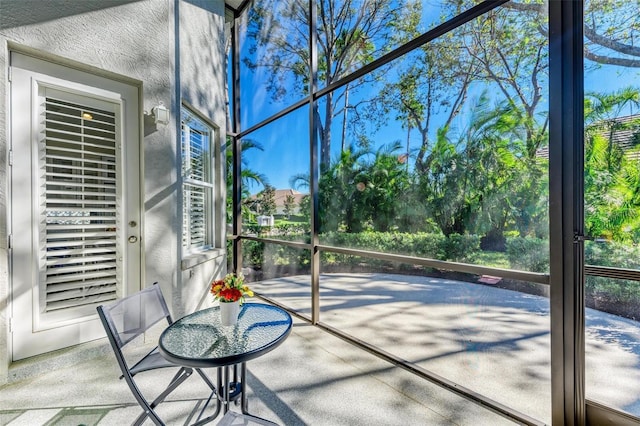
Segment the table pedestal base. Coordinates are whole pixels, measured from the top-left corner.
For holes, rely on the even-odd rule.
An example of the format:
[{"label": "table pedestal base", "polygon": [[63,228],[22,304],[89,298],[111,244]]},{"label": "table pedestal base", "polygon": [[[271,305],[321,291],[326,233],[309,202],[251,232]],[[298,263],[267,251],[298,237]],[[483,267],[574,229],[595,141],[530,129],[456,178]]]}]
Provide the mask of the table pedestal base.
[{"label": "table pedestal base", "polygon": [[[242,414],[248,417],[249,420],[254,419],[256,424],[263,425],[277,425],[277,424],[263,418],[253,415],[248,412],[248,402],[246,388],[246,363],[242,363],[231,366],[218,367],[217,391],[211,394],[201,411],[197,421],[192,426],[198,426],[203,425],[212,421],[219,415],[221,411],[226,415],[229,410],[231,402],[240,403]],[[216,398],[216,409],[213,414],[203,419],[200,418],[213,398]],[[231,367],[233,367],[233,376],[231,373]]]}]

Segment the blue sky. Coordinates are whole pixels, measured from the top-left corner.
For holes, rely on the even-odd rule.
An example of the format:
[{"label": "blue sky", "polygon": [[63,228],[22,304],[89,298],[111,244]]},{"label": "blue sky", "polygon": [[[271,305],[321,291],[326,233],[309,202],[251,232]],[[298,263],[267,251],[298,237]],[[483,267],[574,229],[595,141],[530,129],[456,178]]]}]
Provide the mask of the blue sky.
[{"label": "blue sky", "polygon": [[[259,171],[267,176],[271,185],[278,189],[290,188],[290,177],[297,174],[304,174],[308,172],[309,165],[308,126],[308,107],[306,106],[251,134],[248,138],[257,141],[264,147],[264,151],[252,150],[245,153],[244,157],[253,170]],[[607,66],[585,72],[585,92],[595,91],[600,92],[612,92],[630,85],[640,85],[640,70],[617,67]],[[394,121],[376,133],[376,139],[382,143],[389,143],[399,139],[405,145],[407,136],[407,129],[401,129],[398,123]],[[274,105],[266,99],[263,105],[263,112],[272,114],[280,110],[280,105]],[[419,146],[420,140],[417,130],[413,130],[410,139],[410,145],[412,150]],[[340,143],[339,124],[334,129],[334,154]],[[622,114],[627,115],[639,112],[631,108]],[[253,187],[249,190],[254,193],[262,189],[261,187]]]},{"label": "blue sky", "polygon": [[[308,107],[305,106],[249,135],[248,138],[256,141],[263,146],[264,151],[251,150],[243,154],[243,158],[252,170],[262,173],[267,176],[269,183],[277,189],[289,188],[291,176],[309,173],[309,152]],[[252,70],[242,64],[240,75],[240,83],[244,87],[242,100],[243,108],[242,122],[244,126],[251,126],[265,119],[286,107],[302,99],[305,95],[300,88],[296,91],[292,82],[284,84],[290,89],[281,100],[275,100],[268,91],[265,82],[267,78],[267,69],[259,67]],[[611,66],[595,66],[586,60],[585,81],[585,91],[612,92],[629,85],[640,86],[640,70]],[[395,113],[392,112],[385,125],[377,129],[368,128],[371,137],[378,145],[387,144],[399,140],[405,146],[407,139],[407,132],[395,119]],[[341,137],[341,120],[338,116],[333,125],[332,159],[336,156],[340,149]],[[371,91],[379,89],[373,86],[367,89],[363,87],[351,94],[350,104],[375,96]],[[413,130],[409,138],[410,152],[420,146],[420,139],[417,131]],[[458,121],[459,126],[465,126],[467,118],[463,112]],[[254,193],[260,191],[262,187],[252,186],[249,192]],[[631,110],[621,112],[626,115],[638,112]],[[548,99],[548,90],[544,90],[545,103]],[[477,90],[470,93],[470,97],[480,94]],[[442,121],[443,117],[436,117],[435,122]],[[546,105],[539,110],[547,110]],[[247,52],[241,52],[241,57]]]}]

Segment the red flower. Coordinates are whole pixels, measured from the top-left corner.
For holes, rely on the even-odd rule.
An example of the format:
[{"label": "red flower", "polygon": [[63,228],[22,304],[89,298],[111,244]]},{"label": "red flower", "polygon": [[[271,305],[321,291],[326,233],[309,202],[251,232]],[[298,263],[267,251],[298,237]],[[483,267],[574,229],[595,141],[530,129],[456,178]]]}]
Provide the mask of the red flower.
[{"label": "red flower", "polygon": [[229,274],[222,279],[213,281],[210,286],[210,291],[214,298],[224,302],[234,302],[239,300],[243,300],[245,296],[253,296],[253,292],[244,284],[244,279],[241,275],[237,276],[233,274]]}]

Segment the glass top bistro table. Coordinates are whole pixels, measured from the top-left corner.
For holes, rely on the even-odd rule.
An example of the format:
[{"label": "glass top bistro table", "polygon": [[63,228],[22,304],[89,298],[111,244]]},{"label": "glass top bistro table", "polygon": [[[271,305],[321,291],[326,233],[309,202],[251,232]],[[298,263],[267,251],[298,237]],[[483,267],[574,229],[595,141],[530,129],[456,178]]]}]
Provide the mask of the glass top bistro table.
[{"label": "glass top bistro table", "polygon": [[[289,336],[292,325],[292,317],[280,307],[257,303],[244,303],[240,309],[237,325],[223,327],[220,322],[220,312],[217,306],[192,313],[174,322],[161,335],[159,341],[159,350],[163,357],[172,362],[183,366],[199,368],[218,367],[217,408],[212,415],[195,423],[203,424],[213,420],[218,416],[222,404],[225,414],[229,409],[230,401],[236,401],[240,396],[242,413],[260,419],[248,413],[246,393],[246,362],[263,355],[279,346]],[[201,416],[214,395],[212,394],[199,415]],[[233,367],[233,379],[230,374],[230,367]],[[238,377],[238,364],[242,373]]]}]

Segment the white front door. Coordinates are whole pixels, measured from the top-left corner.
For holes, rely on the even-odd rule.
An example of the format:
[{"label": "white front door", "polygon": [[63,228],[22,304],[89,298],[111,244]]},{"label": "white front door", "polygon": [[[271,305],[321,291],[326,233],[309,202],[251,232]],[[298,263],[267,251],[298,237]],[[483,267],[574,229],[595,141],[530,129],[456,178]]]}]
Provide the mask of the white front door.
[{"label": "white front door", "polygon": [[96,306],[140,289],[140,175],[139,171],[140,125],[137,87],[13,52],[11,56],[10,140],[11,198],[10,235],[12,302],[11,307],[12,359],[16,360],[81,343],[105,336],[96,313]]}]

